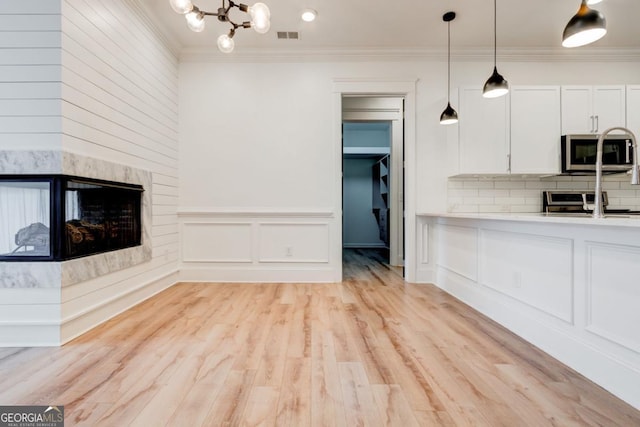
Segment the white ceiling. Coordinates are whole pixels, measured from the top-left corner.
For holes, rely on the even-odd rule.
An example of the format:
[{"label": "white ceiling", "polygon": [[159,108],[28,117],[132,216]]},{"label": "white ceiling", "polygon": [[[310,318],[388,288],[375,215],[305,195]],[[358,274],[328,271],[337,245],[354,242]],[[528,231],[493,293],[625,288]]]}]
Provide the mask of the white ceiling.
[{"label": "white ceiling", "polygon": [[[457,17],[451,24],[452,50],[492,49],[493,43],[493,0],[262,0],[271,9],[271,30],[262,36],[249,29],[238,30],[235,37],[236,52],[260,49],[297,51],[398,49],[439,50],[446,49],[446,26],[441,17],[447,11],[456,11]],[[562,31],[567,22],[579,8],[580,0],[497,0],[498,49],[560,49]],[[228,32],[229,26],[212,17],[206,18],[207,28],[199,34],[189,30],[183,17],[172,11],[168,0],[139,0],[152,19],[180,49],[217,51],[216,40],[220,34]],[[593,7],[605,14],[609,34],[589,47],[595,48],[640,50],[640,0],[605,0]],[[201,10],[216,11],[223,0],[192,0]],[[317,10],[318,16],[314,23],[305,23],[299,17],[305,7]],[[276,31],[299,31],[300,40],[277,40]],[[232,14],[239,22],[247,19],[235,8]],[[245,0],[250,6],[254,0]]]}]

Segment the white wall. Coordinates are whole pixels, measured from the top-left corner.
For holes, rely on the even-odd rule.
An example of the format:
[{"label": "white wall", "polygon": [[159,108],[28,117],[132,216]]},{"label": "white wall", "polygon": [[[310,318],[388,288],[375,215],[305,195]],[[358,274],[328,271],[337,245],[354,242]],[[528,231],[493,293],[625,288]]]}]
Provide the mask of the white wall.
[{"label": "white wall", "polygon": [[0,39],[0,150],[49,150],[60,149],[60,103],[61,89],[59,83],[61,76],[61,36],[60,5],[58,1],[44,0],[0,1],[0,28],[2,32]]},{"label": "white wall", "polygon": [[68,339],[174,283],[177,278],[178,238],[177,213],[178,189],[178,61],[161,36],[148,22],[134,0],[101,1],[97,0],[65,0],[62,5],[62,147],[65,151],[152,172],[152,185],[144,190],[151,192],[152,228],[151,232],[152,260],[148,263],[62,288],[62,341]]},{"label": "white wall", "polygon": [[[364,62],[318,62],[303,58],[298,62],[290,59],[285,63],[255,62],[229,63],[197,61],[192,57],[180,65],[180,124],[181,146],[180,169],[180,210],[220,211],[231,210],[255,212],[265,208],[271,211],[329,211],[335,220],[341,213],[335,198],[335,178],[340,172],[335,158],[332,85],[335,78],[368,79],[418,79],[416,97],[416,144],[417,186],[415,198],[417,212],[447,211],[447,132],[455,132],[455,128],[439,125],[439,117],[446,104],[446,63],[438,60],[415,60]],[[513,85],[536,84],[595,84],[634,83],[640,74],[640,62],[599,62],[559,61],[556,57],[553,61],[519,62],[502,61],[500,71]],[[474,62],[454,58],[452,66],[452,85],[482,85],[491,71],[491,61]],[[217,245],[224,247],[229,242],[219,241]],[[328,268],[339,268],[334,264]]]}]

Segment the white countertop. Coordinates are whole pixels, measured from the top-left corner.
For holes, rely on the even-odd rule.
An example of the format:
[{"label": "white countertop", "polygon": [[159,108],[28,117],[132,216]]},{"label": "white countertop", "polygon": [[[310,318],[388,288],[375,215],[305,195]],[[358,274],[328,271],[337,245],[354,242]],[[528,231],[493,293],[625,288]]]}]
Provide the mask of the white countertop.
[{"label": "white countertop", "polygon": [[422,216],[461,219],[485,220],[512,221],[571,224],[605,226],[613,226],[640,227],[640,215],[631,215],[627,216],[615,215],[611,215],[596,219],[586,214],[556,214],[534,213],[435,213],[423,212],[425,213],[417,213],[417,216]]}]

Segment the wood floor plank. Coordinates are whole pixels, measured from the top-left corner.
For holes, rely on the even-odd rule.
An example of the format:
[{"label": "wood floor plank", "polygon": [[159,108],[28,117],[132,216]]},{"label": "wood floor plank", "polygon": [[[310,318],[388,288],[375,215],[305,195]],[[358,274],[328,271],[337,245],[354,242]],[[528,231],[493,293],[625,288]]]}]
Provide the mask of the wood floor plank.
[{"label": "wood floor plank", "polygon": [[338,364],[347,421],[347,425],[352,426],[366,426],[370,427],[383,426],[382,421],[378,414],[373,395],[363,364],[358,362],[341,362]]},{"label": "wood floor plank", "polygon": [[253,388],[248,398],[246,407],[240,425],[244,427],[265,426],[274,426],[276,422],[276,418],[278,405],[278,401],[280,394],[279,388],[275,387],[258,386]]},{"label": "wood floor plank", "polygon": [[236,426],[241,424],[243,419],[243,414],[245,410],[251,390],[252,390],[255,376],[255,371],[248,370],[244,371],[231,371],[226,380],[224,386],[210,409],[205,417],[207,426]]},{"label": "wood floor plank", "polygon": [[336,358],[333,336],[330,331],[317,331],[313,333],[311,367],[312,372],[311,385],[311,397],[312,425],[316,427],[347,427],[338,366]]},{"label": "wood floor plank", "polygon": [[383,250],[346,250],[343,282],[327,284],[285,283],[192,283],[178,284],[127,311],[60,348],[34,348],[0,349],[0,404],[64,404],[68,424],[75,426],[292,426],[337,427],[366,426],[605,426],[640,426],[640,412],[603,390],[592,382],[434,286],[408,284],[402,280],[400,269],[387,266]]},{"label": "wood floor plank", "polygon": [[402,388],[398,385],[393,385],[372,385],[371,387],[375,403],[383,425],[389,426],[421,427],[403,393]]},{"label": "wood floor plank", "polygon": [[283,380],[280,389],[280,394],[275,425],[286,427],[306,427],[311,426],[311,390],[309,386],[311,382],[311,362],[309,358],[288,358],[286,365]]}]

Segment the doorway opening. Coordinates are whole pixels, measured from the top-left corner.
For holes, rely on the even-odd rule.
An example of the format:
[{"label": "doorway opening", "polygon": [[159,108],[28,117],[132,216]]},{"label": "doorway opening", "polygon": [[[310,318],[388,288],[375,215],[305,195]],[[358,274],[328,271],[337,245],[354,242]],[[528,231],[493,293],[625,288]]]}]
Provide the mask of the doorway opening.
[{"label": "doorway opening", "polygon": [[342,227],[343,259],[346,252],[357,250],[392,266],[402,268],[404,264],[404,153],[404,98],[395,96],[342,96]]}]

